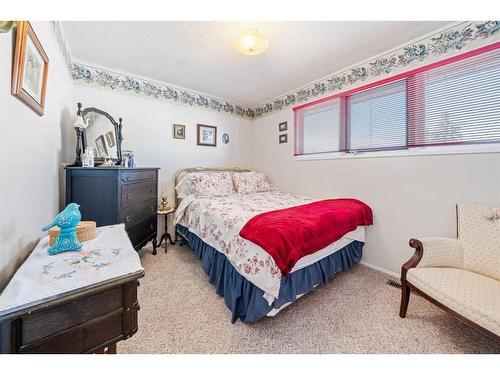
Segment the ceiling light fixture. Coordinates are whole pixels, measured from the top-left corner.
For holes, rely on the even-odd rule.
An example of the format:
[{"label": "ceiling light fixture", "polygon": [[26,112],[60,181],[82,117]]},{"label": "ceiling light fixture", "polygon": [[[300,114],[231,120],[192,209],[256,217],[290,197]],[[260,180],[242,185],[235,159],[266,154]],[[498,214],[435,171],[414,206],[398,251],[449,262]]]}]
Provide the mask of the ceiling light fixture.
[{"label": "ceiling light fixture", "polygon": [[268,47],[269,43],[267,39],[263,36],[255,29],[251,29],[242,34],[235,42],[234,46],[237,51],[243,54],[248,55],[257,55],[265,51]]}]

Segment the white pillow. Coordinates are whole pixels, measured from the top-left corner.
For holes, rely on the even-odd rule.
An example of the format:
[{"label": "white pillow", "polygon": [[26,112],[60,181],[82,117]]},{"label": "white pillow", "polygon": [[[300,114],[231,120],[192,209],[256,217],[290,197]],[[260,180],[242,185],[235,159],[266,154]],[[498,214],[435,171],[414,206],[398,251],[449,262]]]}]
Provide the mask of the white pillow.
[{"label": "white pillow", "polygon": [[238,194],[249,194],[251,193],[269,191],[271,187],[267,181],[264,173],[252,172],[245,172],[243,173],[233,173],[233,179],[234,185]]},{"label": "white pillow", "polygon": [[218,173],[192,173],[187,175],[180,181],[176,187],[177,194],[180,199],[184,199],[186,196],[191,195],[200,198],[231,195],[235,193],[234,187],[231,174],[226,172],[222,172]]},{"label": "white pillow", "polygon": [[181,180],[175,187],[176,193],[177,191],[177,196],[179,199],[183,199],[188,196],[192,195],[192,191],[189,177],[188,176],[184,176]]}]

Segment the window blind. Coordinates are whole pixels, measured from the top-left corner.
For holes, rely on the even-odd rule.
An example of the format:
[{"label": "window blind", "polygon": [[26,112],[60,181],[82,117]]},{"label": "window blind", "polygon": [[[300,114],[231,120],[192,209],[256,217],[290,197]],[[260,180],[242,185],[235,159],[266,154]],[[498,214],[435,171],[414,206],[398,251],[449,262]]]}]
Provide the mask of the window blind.
[{"label": "window blind", "polygon": [[444,66],[417,74],[408,81],[408,92],[410,99],[409,103],[413,103],[416,116],[407,124],[411,137],[409,141],[411,146],[425,146],[476,143],[495,142],[500,142],[500,49],[449,64]]},{"label": "window blind", "polygon": [[296,122],[295,120],[296,131],[300,132],[300,137],[295,137],[301,141],[296,144],[296,154],[311,154],[329,152],[341,151],[343,143],[340,138],[345,138],[343,134],[343,128],[341,122],[342,103],[340,97],[313,107],[309,107],[296,114]]},{"label": "window blind", "polygon": [[295,155],[341,151],[359,152],[435,146],[500,142],[500,42],[499,42],[404,73],[311,103],[295,107]]},{"label": "window blind", "polygon": [[347,127],[348,131],[347,144],[347,150],[352,151],[358,151],[379,150],[403,148],[407,147],[407,137],[406,130],[407,116],[406,93],[406,80],[401,80],[361,92],[347,97]]}]

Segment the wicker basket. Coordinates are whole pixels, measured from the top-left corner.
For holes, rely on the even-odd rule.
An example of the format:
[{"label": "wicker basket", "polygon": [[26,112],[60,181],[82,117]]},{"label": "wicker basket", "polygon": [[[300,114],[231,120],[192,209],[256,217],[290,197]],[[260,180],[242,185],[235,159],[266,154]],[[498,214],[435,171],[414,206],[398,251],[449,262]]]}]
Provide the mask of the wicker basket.
[{"label": "wicker basket", "polygon": [[[84,242],[92,239],[96,237],[96,222],[92,221],[81,221],[77,226],[76,230],[77,232],[77,237],[80,242]],[[49,245],[52,246],[54,245],[56,241],[60,231],[59,227],[55,226],[49,230]]]}]

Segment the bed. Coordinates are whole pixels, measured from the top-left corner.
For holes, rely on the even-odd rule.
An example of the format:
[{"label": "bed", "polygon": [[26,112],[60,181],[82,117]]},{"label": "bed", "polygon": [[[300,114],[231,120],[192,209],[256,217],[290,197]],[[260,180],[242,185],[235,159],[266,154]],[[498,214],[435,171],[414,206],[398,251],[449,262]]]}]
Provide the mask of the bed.
[{"label": "bed", "polygon": [[[223,297],[232,315],[232,323],[239,319],[246,323],[254,322],[266,316],[274,316],[282,309],[319,285],[329,282],[337,273],[348,269],[360,261],[365,238],[365,226],[359,226],[323,248],[300,258],[285,275],[279,267],[273,256],[257,244],[244,238],[240,234],[247,223],[261,214],[313,203],[317,201],[311,198],[281,191],[269,185],[261,186],[256,189],[248,191],[241,189],[237,192],[221,192],[222,188],[216,188],[216,197],[206,192],[214,186],[208,182],[197,194],[185,187],[187,181],[192,181],[200,176],[207,179],[206,175],[225,173],[235,179],[255,172],[239,168],[226,169],[222,168],[189,168],[178,171],[175,178],[176,192],[176,211],[175,215],[176,235],[181,237],[182,244],[186,243],[194,250],[217,293]],[[221,174],[214,178],[220,179]]]}]

